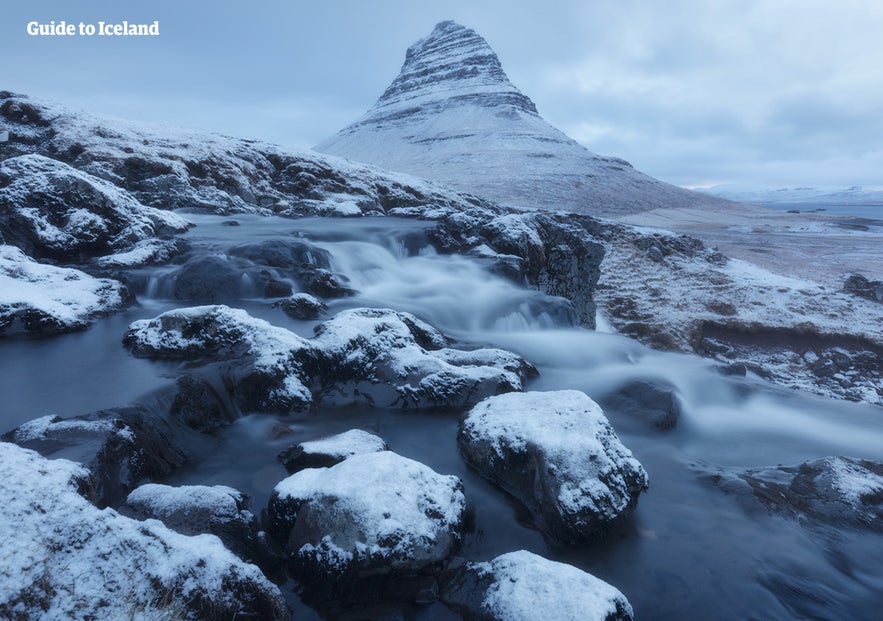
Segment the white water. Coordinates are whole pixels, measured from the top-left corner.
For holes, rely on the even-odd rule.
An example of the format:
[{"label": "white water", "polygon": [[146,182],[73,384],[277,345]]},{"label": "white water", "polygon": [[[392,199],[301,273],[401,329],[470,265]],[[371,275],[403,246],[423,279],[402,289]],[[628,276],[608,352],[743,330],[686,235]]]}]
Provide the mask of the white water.
[{"label": "white water", "polygon": [[[806,527],[793,520],[745,510],[736,499],[700,481],[698,473],[709,468],[771,466],[837,455],[883,460],[883,411],[870,406],[824,400],[777,389],[756,378],[725,377],[699,357],[652,351],[623,336],[574,327],[568,302],[525,289],[488,272],[478,260],[435,254],[422,238],[422,222],[388,219],[317,219],[300,221],[244,217],[240,227],[221,227],[222,218],[188,215],[199,224],[188,236],[196,253],[223,253],[228,246],[270,238],[300,236],[332,252],[333,270],[346,277],[358,295],[329,302],[330,313],[353,306],[381,306],[411,312],[465,345],[490,345],[518,352],[538,367],[541,375],[527,387],[531,390],[581,389],[597,400],[635,378],[662,379],[675,386],[684,411],[677,429],[664,433],[611,416],[611,423],[649,472],[651,485],[630,521],[612,539],[586,548],[568,551],[547,544],[512,501],[465,466],[455,447],[457,416],[386,412],[364,408],[326,409],[309,419],[246,415],[223,434],[213,454],[173,476],[173,483],[230,484],[252,495],[256,512],[265,505],[272,486],[286,475],[274,458],[288,444],[357,426],[379,433],[400,453],[462,478],[476,515],[476,530],[467,537],[460,554],[479,561],[519,547],[579,565],[623,590],[642,619],[724,619],[875,618],[883,581],[870,558],[883,558],[883,536],[830,526]],[[119,344],[127,322],[187,303],[156,297],[175,268],[146,269],[140,307],[102,321],[85,333],[39,341],[15,340],[0,343],[0,392],[5,398],[2,432],[39,414],[56,413],[66,416],[128,404],[177,376],[179,367],[131,359]],[[248,294],[247,298],[225,302],[308,336],[316,322],[293,321],[271,303]],[[419,619],[443,616],[437,605],[417,615]],[[290,427],[290,434],[280,438],[272,427],[280,422]],[[313,615],[292,596],[300,619]],[[807,592],[819,595],[820,601],[806,599]]]}]

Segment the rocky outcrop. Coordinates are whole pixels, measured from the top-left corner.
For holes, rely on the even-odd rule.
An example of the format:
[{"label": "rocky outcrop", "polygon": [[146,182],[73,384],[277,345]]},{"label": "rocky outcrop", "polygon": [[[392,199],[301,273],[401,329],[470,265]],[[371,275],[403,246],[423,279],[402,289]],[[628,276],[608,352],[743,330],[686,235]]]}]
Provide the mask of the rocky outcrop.
[{"label": "rocky outcrop", "polygon": [[883,303],[883,282],[879,281],[872,281],[859,274],[851,274],[844,282],[843,291],[877,302]]},{"label": "rocky outcrop", "polygon": [[4,571],[0,572],[0,617],[7,619],[51,618],[61,620],[182,617],[210,621],[220,621],[234,618],[289,619],[290,615],[280,591],[264,577],[257,567],[242,562],[211,536],[189,537],[175,533],[156,521],[141,522],[122,516],[111,509],[99,510],[81,495],[89,486],[88,471],[65,459],[47,460],[36,453],[4,442],[0,444],[0,492],[5,500],[0,507],[0,555],[4,560]]},{"label": "rocky outcrop", "polygon": [[461,541],[465,506],[462,484],[457,477],[438,474],[426,466],[388,451],[353,456],[330,468],[306,468],[276,485],[270,500],[268,513],[270,532],[288,550],[290,570],[322,595],[348,599],[358,597],[360,579],[370,580],[371,576],[393,577],[431,571],[453,553]]},{"label": "rocky outcrop", "polygon": [[457,442],[467,462],[481,474],[521,501],[533,515],[537,527],[557,541],[570,544],[584,542],[606,532],[613,523],[628,513],[636,506],[639,494],[647,488],[647,475],[642,466],[622,444],[597,404],[583,393],[576,391],[513,393],[490,398],[471,408],[461,423]]},{"label": "rocky outcrop", "polygon": [[549,619],[564,621],[633,621],[634,613],[627,599],[614,587],[592,575],[566,564],[547,560],[524,550],[502,555],[483,563],[461,563],[447,571],[443,581],[440,597],[443,602],[458,612],[466,619],[486,621],[542,621]]},{"label": "rocky outcrop", "polygon": [[0,245],[0,334],[20,332],[43,336],[85,329],[95,318],[125,308],[134,300],[122,283],[108,279],[98,279],[78,270],[41,264],[28,257],[18,248],[7,245]]},{"label": "rocky outcrop", "polygon": [[333,405],[360,403],[385,407],[409,408],[465,406],[493,394],[521,389],[523,380],[535,374],[535,369],[520,357],[502,350],[486,349],[463,351],[447,347],[444,335],[409,314],[382,309],[351,309],[316,327],[316,337],[308,340],[237,310],[220,305],[172,310],[152,320],[142,320],[131,324],[123,342],[136,356],[205,362],[230,361],[227,379],[241,408],[246,411],[292,412],[306,410],[314,403]]},{"label": "rocky outcrop", "polygon": [[244,560],[252,562],[261,554],[257,551],[259,543],[257,518],[248,510],[249,500],[247,496],[235,489],[224,486],[183,486],[177,487],[155,484],[143,484],[130,493],[120,511],[137,520],[156,519],[172,530],[185,535],[211,534],[219,538],[225,547]]},{"label": "rocky outcrop", "polygon": [[76,169],[60,161],[34,154],[6,159],[0,163],[0,234],[6,242],[17,246],[32,257],[66,261],[82,261],[93,257],[131,250],[136,243],[164,234],[185,231],[190,224],[184,219],[171,213],[142,205],[124,190],[108,182]]},{"label": "rocky outcrop", "polygon": [[806,521],[833,524],[839,526],[855,527],[883,530],[883,463],[847,457],[828,457],[792,466],[783,466],[737,470],[718,470],[703,474],[705,480],[738,497],[746,504],[752,498],[772,513],[780,514]]},{"label": "rocky outcrop", "polygon": [[357,429],[353,429],[346,432],[293,445],[284,450],[278,457],[289,473],[294,473],[307,468],[321,468],[333,466],[355,455],[374,453],[390,449],[379,436]]},{"label": "rocky outcrop", "polygon": [[46,457],[64,458],[79,462],[90,471],[93,501],[100,506],[117,506],[142,481],[165,476],[185,462],[188,453],[181,446],[174,431],[167,422],[140,406],[99,412],[88,416],[66,419],[55,416],[47,416],[30,421],[5,434],[2,439],[33,450]]}]

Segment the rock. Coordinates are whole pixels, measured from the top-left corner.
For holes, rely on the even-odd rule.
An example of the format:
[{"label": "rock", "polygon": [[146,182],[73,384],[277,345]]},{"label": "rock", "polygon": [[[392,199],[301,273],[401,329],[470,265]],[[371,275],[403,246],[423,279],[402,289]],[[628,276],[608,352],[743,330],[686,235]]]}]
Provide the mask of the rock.
[{"label": "rock", "polygon": [[190,428],[200,432],[210,433],[228,425],[235,420],[236,414],[224,402],[209,382],[189,374],[178,378],[175,383],[175,394],[169,410],[170,416]]},{"label": "rock", "polygon": [[130,250],[100,257],[94,261],[99,268],[129,268],[163,264],[187,251],[189,247],[187,243],[180,239],[167,240],[154,238],[137,242]]},{"label": "rock", "polygon": [[150,483],[139,486],[128,495],[121,511],[137,520],[154,519],[160,520],[170,529],[185,535],[211,534],[217,536],[229,550],[244,560],[251,561],[259,556],[256,550],[259,541],[257,519],[248,509],[248,497],[233,488],[222,486],[185,486],[175,487]]},{"label": "rock", "polygon": [[440,332],[408,314],[382,309],[351,309],[316,327],[316,336],[309,340],[224,305],[172,310],[152,320],[141,320],[131,324],[123,342],[136,356],[206,362],[221,360],[231,361],[228,380],[242,409],[248,411],[292,412],[306,410],[314,404],[341,405],[356,403],[395,408],[458,407],[474,403],[486,396],[521,389],[523,380],[535,374],[535,369],[519,356],[497,349],[463,351],[444,347],[446,339]]},{"label": "rock", "polygon": [[441,600],[468,619],[479,619],[483,621],[543,621],[550,619],[561,621],[633,621],[634,615],[631,605],[622,593],[604,581],[567,564],[550,561],[525,550],[504,554],[484,563],[463,563],[447,573],[441,592]]},{"label": "rock", "polygon": [[681,408],[674,386],[665,382],[646,380],[634,380],[628,382],[613,393],[604,398],[601,403],[605,411],[611,411],[641,420],[660,430],[670,430],[676,427],[681,413]]},{"label": "rock", "polygon": [[46,457],[71,459],[82,464],[90,471],[95,502],[100,506],[116,506],[143,480],[162,477],[183,464],[187,456],[168,423],[139,407],[102,411],[88,416],[65,419],[55,416],[46,416],[28,422],[5,434],[2,439],[36,451]]},{"label": "rock", "polygon": [[309,320],[316,319],[327,311],[327,305],[310,294],[304,293],[296,293],[286,300],[277,303],[287,315],[295,319],[304,320]]},{"label": "rock", "polygon": [[822,522],[839,526],[860,527],[883,532],[883,463],[847,457],[827,457],[797,465],[740,470],[716,470],[704,475],[705,480],[744,499],[752,497],[771,512],[814,522]]},{"label": "rock", "polygon": [[0,493],[5,500],[0,507],[0,555],[4,560],[4,571],[0,573],[0,617],[7,619],[46,619],[75,621],[84,619],[179,618],[221,621],[233,618],[287,619],[291,618],[281,593],[254,565],[246,564],[224,548],[216,537],[204,535],[191,538],[172,531],[157,521],[138,522],[109,509],[99,510],[80,495],[88,485],[89,472],[66,459],[46,460],[35,452],[0,442]]},{"label": "rock", "polygon": [[171,297],[177,300],[196,302],[215,303],[219,301],[236,299],[242,296],[244,287],[243,278],[249,271],[246,265],[222,256],[207,255],[191,259],[175,271],[172,276]]},{"label": "rock", "polygon": [[647,488],[647,475],[642,466],[621,443],[598,405],[579,391],[558,391],[501,395],[489,398],[472,408],[461,422],[457,443],[467,462],[481,474],[521,501],[533,515],[537,527],[557,541],[569,544],[584,542],[606,532],[613,523],[631,511],[637,503],[638,495]]},{"label": "rock", "polygon": [[305,469],[290,476],[275,487],[269,503],[269,532],[290,552],[289,566],[302,582],[321,581],[314,588],[348,598],[356,594],[343,592],[360,577],[370,578],[372,574],[406,575],[429,570],[450,556],[461,542],[465,504],[462,484],[457,477],[440,475],[424,465],[388,451],[353,456],[329,468]]},{"label": "rock", "polygon": [[344,285],[340,277],[327,270],[321,269],[316,269],[310,276],[303,286],[306,292],[313,294],[320,297],[329,298],[347,297],[356,294],[355,290],[349,288]]},{"label": "rock", "polygon": [[0,334],[21,331],[40,336],[45,336],[85,329],[94,318],[123,309],[134,300],[122,283],[108,279],[98,279],[78,270],[40,264],[24,254],[20,249],[7,245],[0,245]]},{"label": "rock", "polygon": [[290,446],[277,457],[283,464],[290,474],[307,468],[319,468],[330,467],[355,455],[385,451],[389,449],[386,443],[378,436],[358,429],[353,429],[343,433]]},{"label": "rock", "polygon": [[873,301],[883,303],[883,282],[879,281],[871,281],[865,277],[859,274],[852,274],[845,280],[843,288],[844,292],[850,293]]},{"label": "rock", "polygon": [[82,261],[88,258],[132,249],[135,243],[165,232],[180,232],[188,229],[189,223],[175,214],[144,206],[126,192],[113,184],[78,170],[62,162],[37,155],[24,155],[0,161],[0,232],[7,243],[16,245],[32,257],[71,261]]}]

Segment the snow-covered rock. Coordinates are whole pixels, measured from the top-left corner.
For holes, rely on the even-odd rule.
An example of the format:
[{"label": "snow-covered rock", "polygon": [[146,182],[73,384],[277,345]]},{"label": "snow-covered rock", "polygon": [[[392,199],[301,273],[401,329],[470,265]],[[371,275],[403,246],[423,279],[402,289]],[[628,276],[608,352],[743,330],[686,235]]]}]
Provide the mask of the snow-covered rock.
[{"label": "snow-covered rock", "polygon": [[35,261],[14,246],[0,245],[0,333],[15,330],[19,322],[22,329],[33,334],[46,335],[85,329],[94,318],[126,307],[133,300],[128,291],[120,282],[108,279],[98,279],[78,270],[45,265]]},{"label": "snow-covered rock", "polygon": [[2,439],[35,451],[46,457],[71,459],[80,463],[89,470],[95,502],[102,506],[119,504],[140,481],[166,475],[184,463],[188,454],[181,446],[168,422],[139,407],[103,411],[87,416],[65,419],[55,416],[46,416],[32,420],[5,434]]},{"label": "snow-covered rock", "polygon": [[413,573],[426,569],[443,561],[454,552],[461,540],[465,503],[462,483],[457,477],[438,474],[427,466],[388,451],[353,456],[330,468],[305,469],[290,476],[275,487],[269,503],[270,532],[285,546],[291,555],[290,564],[300,576],[345,584],[347,578],[379,572]]},{"label": "snow-covered rock", "polygon": [[330,467],[355,455],[385,451],[390,449],[383,439],[371,433],[357,429],[353,429],[342,433],[314,440],[302,442],[291,446],[281,453],[278,457],[290,474],[307,468]]},{"label": "snow-covered rock", "polygon": [[286,314],[295,319],[306,320],[316,319],[321,315],[327,311],[327,305],[323,302],[315,297],[307,293],[297,293],[287,299],[280,302],[278,304]]},{"label": "snow-covered rock", "polygon": [[400,73],[374,105],[358,120],[314,148],[320,151],[439,181],[459,190],[474,193],[503,204],[544,209],[569,210],[596,215],[619,215],[663,207],[721,205],[726,201],[663,183],[635,170],[622,159],[596,155],[543,120],[533,103],[509,81],[494,51],[479,34],[452,21],[439,23],[428,36],[409,47]]},{"label": "snow-covered rock", "polygon": [[793,466],[781,466],[740,470],[716,470],[704,475],[705,479],[726,491],[743,498],[752,496],[771,512],[807,520],[879,530],[883,530],[883,463],[848,457],[827,457]]},{"label": "snow-covered rock", "polygon": [[315,338],[308,340],[235,309],[224,306],[206,306],[170,311],[152,319],[132,323],[123,341],[135,355],[152,358],[207,361],[231,360],[236,397],[243,410],[287,412],[307,409],[315,402],[338,405],[360,402],[382,407],[412,408],[468,405],[492,394],[521,389],[524,379],[536,373],[532,366],[518,356],[502,350],[490,349],[463,351],[444,347],[446,340],[437,330],[408,314],[382,309],[349,309],[317,327]]},{"label": "snow-covered rock", "polygon": [[72,261],[80,261],[91,257],[132,250],[135,245],[159,234],[185,231],[190,224],[178,215],[142,205],[127,192],[111,183],[74,168],[60,161],[33,154],[3,160],[0,164],[0,233],[7,243],[18,246],[32,257]]},{"label": "snow-covered rock", "polygon": [[217,536],[227,548],[245,560],[256,558],[255,548],[258,542],[258,526],[256,517],[248,510],[249,500],[242,492],[226,486],[172,486],[148,483],[140,486],[131,492],[120,510],[137,520],[156,519],[164,523],[168,528],[185,535],[211,534]]},{"label": "snow-covered rock", "polygon": [[647,488],[647,473],[618,438],[598,405],[582,392],[567,391],[517,393],[492,397],[473,407],[461,422],[457,443],[467,462],[481,474],[520,500],[533,514],[537,527],[558,541],[569,543],[585,541],[605,532],[610,525],[635,507],[639,494]]},{"label": "snow-covered rock", "polygon": [[0,493],[5,500],[0,506],[0,617],[7,619],[43,619],[64,620],[154,618],[173,617],[220,621],[234,618],[289,619],[289,614],[280,592],[255,566],[241,562],[212,535],[189,537],[175,533],[156,520],[135,521],[109,509],[99,510],[80,495],[88,485],[88,472],[75,463],[61,459],[48,461],[34,452],[6,443],[0,443]]},{"label": "snow-covered rock", "polygon": [[630,621],[635,617],[631,605],[619,590],[607,583],[570,565],[552,561],[526,551],[522,550],[501,555],[487,562],[477,563],[465,563],[451,571],[441,591],[441,600],[468,619],[480,619],[484,621],[544,621],[551,619],[558,621]]}]

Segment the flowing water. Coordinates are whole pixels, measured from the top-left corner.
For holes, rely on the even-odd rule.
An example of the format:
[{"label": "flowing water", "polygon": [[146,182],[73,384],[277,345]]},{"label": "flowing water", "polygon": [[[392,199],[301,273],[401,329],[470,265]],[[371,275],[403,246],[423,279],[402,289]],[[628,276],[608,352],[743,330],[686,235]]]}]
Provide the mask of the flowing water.
[{"label": "flowing water", "polygon": [[[620,335],[576,327],[568,302],[519,287],[493,274],[477,259],[437,255],[425,240],[423,222],[392,219],[283,219],[238,217],[241,226],[222,226],[223,217],[188,215],[198,226],[186,234],[195,253],[223,257],[231,245],[276,238],[300,237],[332,253],[332,270],[346,276],[358,295],[329,302],[329,314],[354,306],[378,306],[411,312],[464,344],[495,346],[517,352],[536,365],[541,375],[527,385],[528,390],[580,389],[597,399],[636,377],[668,381],[676,387],[684,410],[678,428],[664,433],[611,414],[611,424],[649,473],[650,484],[632,517],[601,543],[571,550],[551,545],[534,529],[522,507],[469,469],[457,451],[457,413],[392,412],[364,407],[321,408],[313,414],[288,417],[246,414],[217,437],[215,447],[171,477],[170,484],[227,484],[250,494],[255,513],[265,506],[273,486],[287,475],[275,456],[292,443],[358,427],[381,435],[394,451],[462,479],[475,520],[459,554],[478,561],[520,548],[573,564],[615,585],[629,598],[639,619],[877,619],[883,599],[883,534],[802,522],[754,509],[701,480],[707,469],[791,464],[835,454],[883,461],[883,410],[869,406],[825,400],[776,389],[755,378],[731,378],[717,373],[709,362],[696,357],[652,351]],[[136,269],[131,281],[140,283],[139,306],[100,321],[85,332],[41,340],[13,339],[0,342],[0,393],[4,397],[2,431],[46,413],[68,416],[150,400],[150,393],[170,383],[181,371],[180,365],[134,359],[120,343],[129,322],[187,304],[167,298],[174,267]],[[268,300],[256,297],[254,283],[245,277],[226,303],[309,337],[317,321],[292,320]],[[319,618],[299,601],[290,582],[283,586],[300,619]],[[416,618],[458,618],[438,604],[416,612]]]}]

